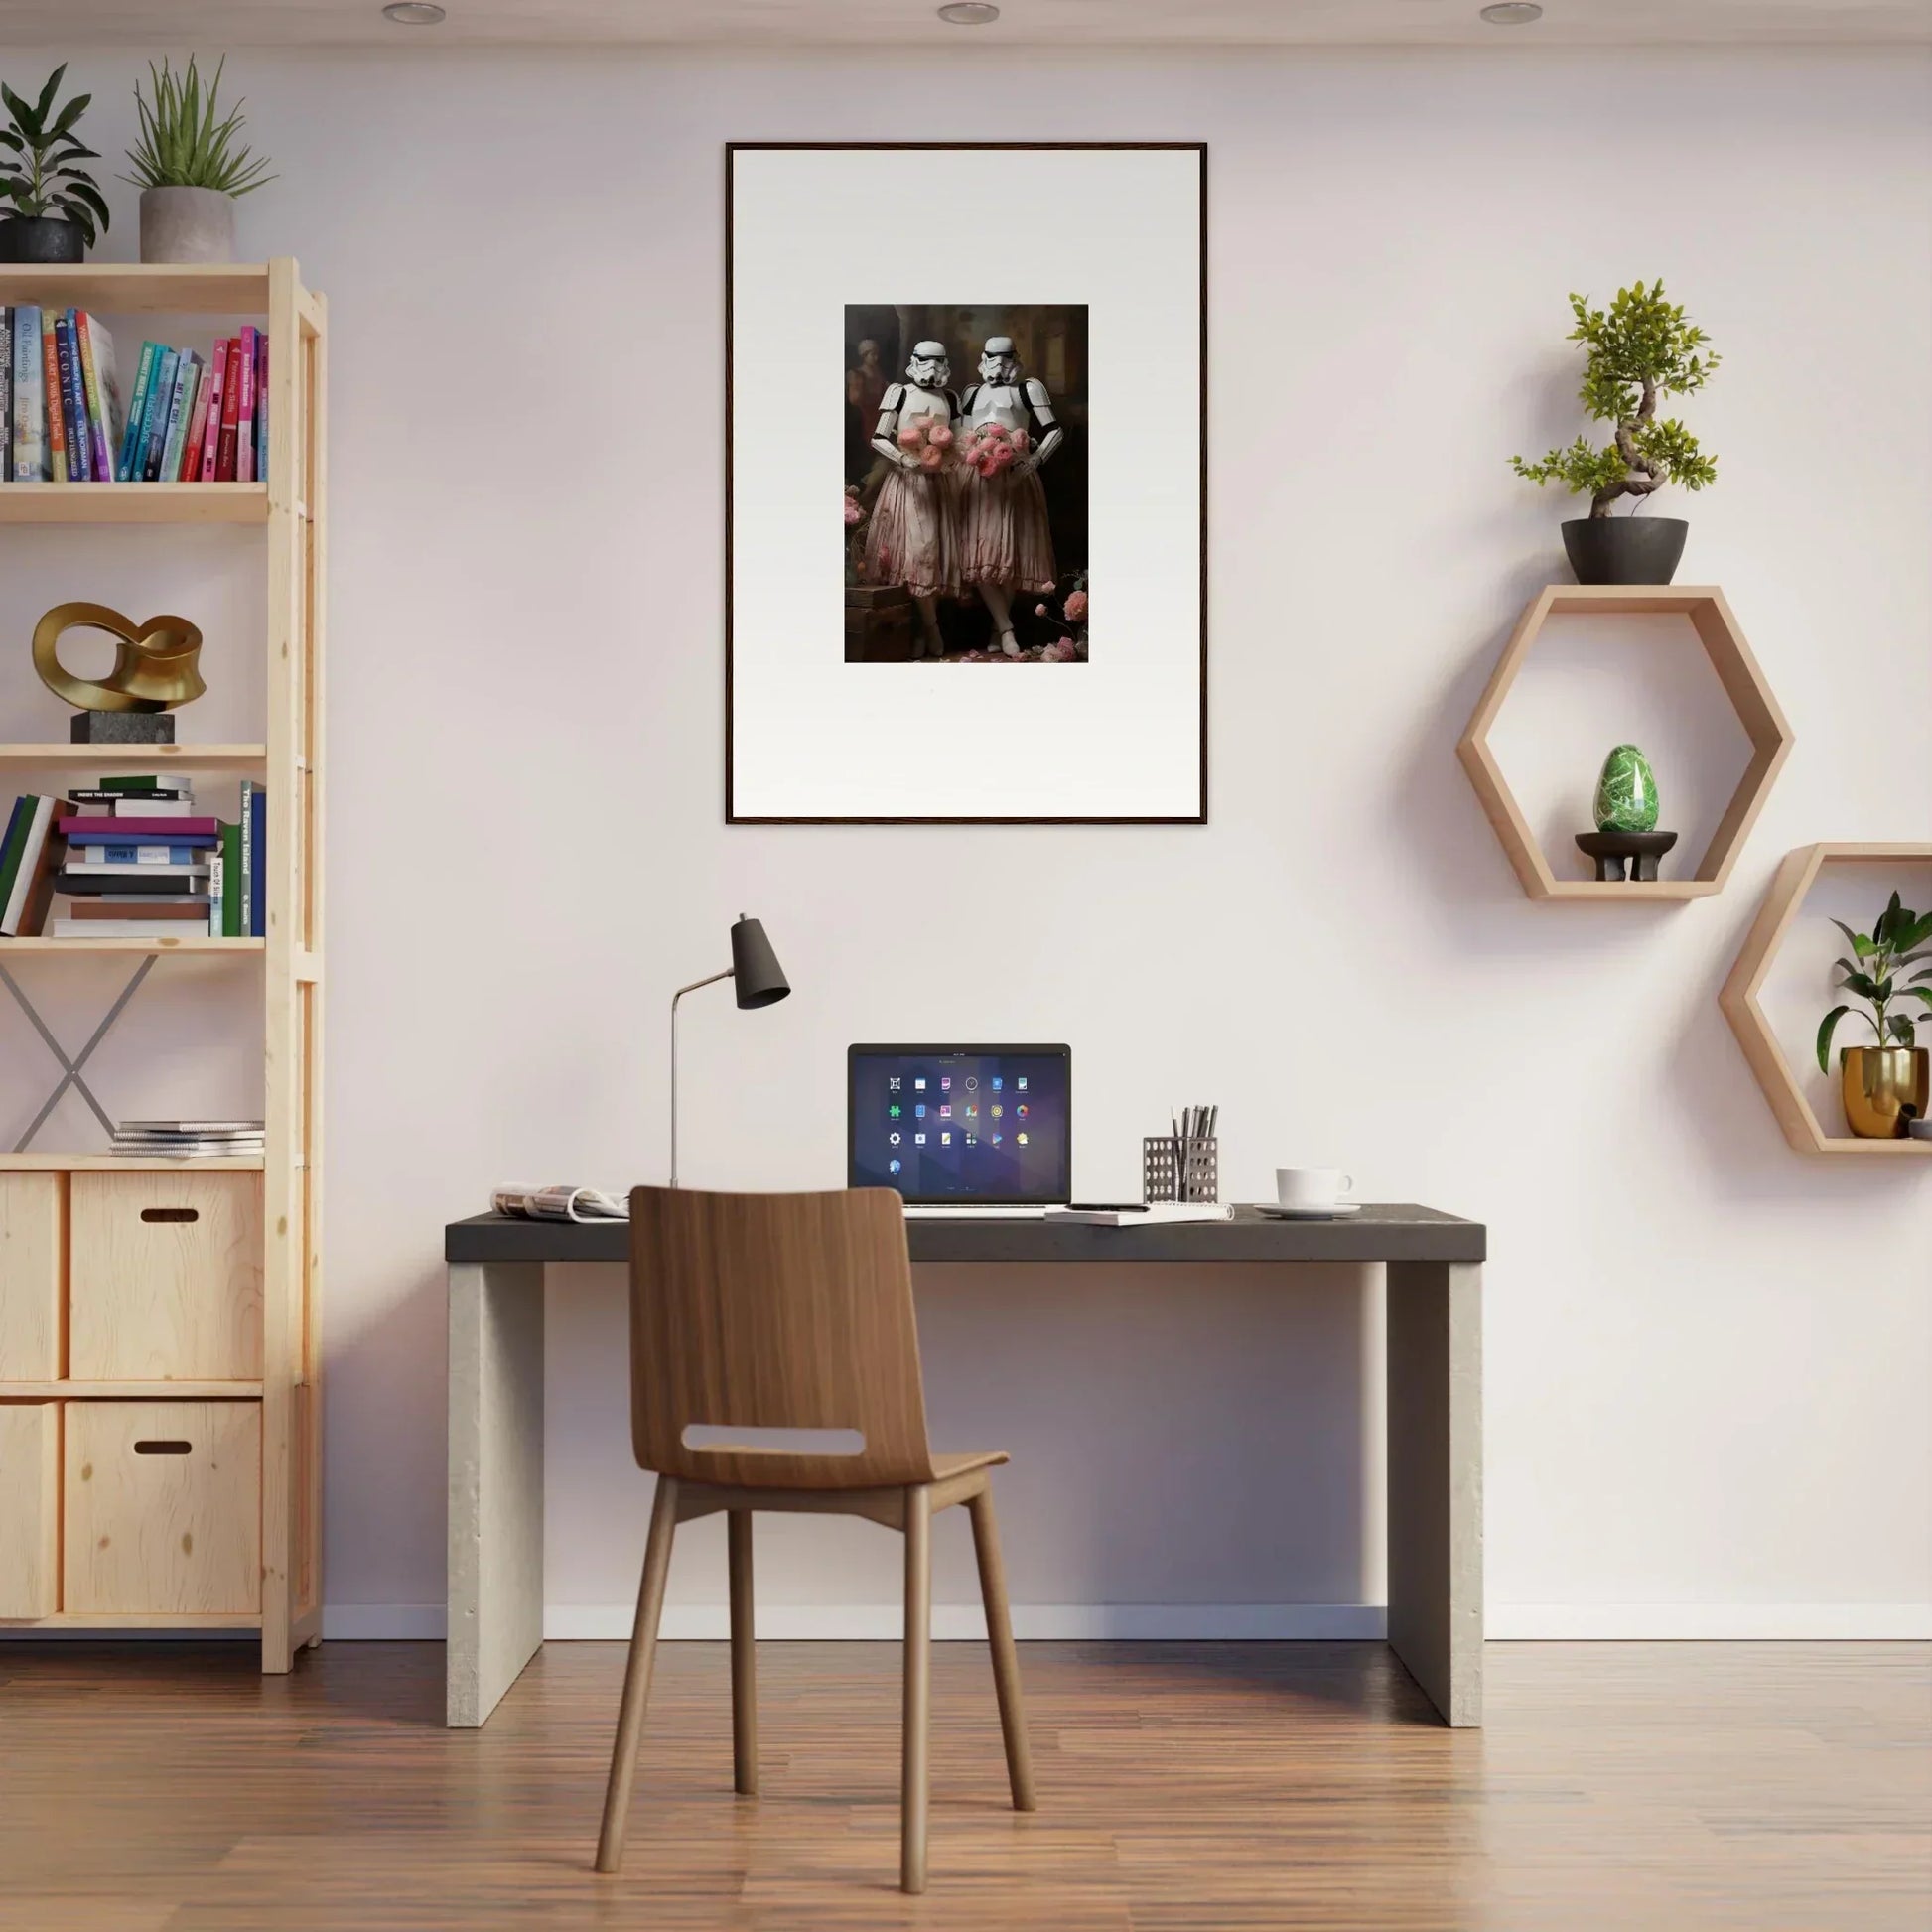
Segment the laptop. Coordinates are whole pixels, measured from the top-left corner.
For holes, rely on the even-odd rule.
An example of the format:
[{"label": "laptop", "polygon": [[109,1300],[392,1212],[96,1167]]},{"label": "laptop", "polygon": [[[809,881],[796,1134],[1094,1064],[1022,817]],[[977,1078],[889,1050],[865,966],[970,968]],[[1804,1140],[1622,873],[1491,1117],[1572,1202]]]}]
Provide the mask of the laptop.
[{"label": "laptop", "polygon": [[913,1045],[854,1044],[848,1050],[848,1185],[893,1187],[904,1197],[908,1214],[978,1214],[1025,1218],[1070,1202],[1071,1194],[1070,1110],[1070,1048],[1064,1044],[1003,1045]]}]

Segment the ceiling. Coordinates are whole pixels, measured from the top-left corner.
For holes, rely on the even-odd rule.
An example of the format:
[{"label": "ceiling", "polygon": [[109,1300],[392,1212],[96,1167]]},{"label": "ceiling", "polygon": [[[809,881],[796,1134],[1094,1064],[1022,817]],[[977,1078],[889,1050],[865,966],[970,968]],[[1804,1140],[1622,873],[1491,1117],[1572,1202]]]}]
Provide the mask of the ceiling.
[{"label": "ceiling", "polygon": [[448,46],[533,44],[718,44],[781,46],[929,43],[944,46],[1180,44],[1207,45],[1673,45],[1932,43],[1932,0],[1546,0],[1545,19],[1527,28],[1497,29],[1476,18],[1480,0],[1004,0],[1004,17],[990,28],[954,29],[935,19],[933,0],[445,0],[450,18],[432,30],[399,28],[381,18],[378,0],[0,0],[0,45],[47,47]]}]

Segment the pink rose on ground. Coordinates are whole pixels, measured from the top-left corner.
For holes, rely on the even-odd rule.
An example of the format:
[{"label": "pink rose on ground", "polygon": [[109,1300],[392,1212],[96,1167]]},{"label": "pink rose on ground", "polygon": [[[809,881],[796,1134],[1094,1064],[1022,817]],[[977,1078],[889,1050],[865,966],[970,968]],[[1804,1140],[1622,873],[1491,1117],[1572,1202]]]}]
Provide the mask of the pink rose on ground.
[{"label": "pink rose on ground", "polygon": [[1079,623],[1087,619],[1089,606],[1087,593],[1083,591],[1075,591],[1066,598],[1064,608],[1066,618],[1070,622]]},{"label": "pink rose on ground", "polygon": [[1040,661],[1058,663],[1075,661],[1075,650],[1070,640],[1060,639],[1048,644],[1041,652]]},{"label": "pink rose on ground", "polygon": [[951,445],[955,440],[953,431],[943,424],[934,424],[927,434],[927,441],[929,445],[943,449]]},{"label": "pink rose on ground", "polygon": [[1024,428],[1014,429],[1010,434],[1010,441],[1017,452],[1024,454],[1030,448],[1030,440]]}]

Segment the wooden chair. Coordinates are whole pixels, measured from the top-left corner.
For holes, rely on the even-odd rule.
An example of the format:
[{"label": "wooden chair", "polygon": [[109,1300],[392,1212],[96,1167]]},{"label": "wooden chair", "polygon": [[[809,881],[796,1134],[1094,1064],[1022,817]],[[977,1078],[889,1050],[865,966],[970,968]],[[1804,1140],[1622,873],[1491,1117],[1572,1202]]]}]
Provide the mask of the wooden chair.
[{"label": "wooden chair", "polygon": [[[658,1477],[597,1857],[598,1871],[619,1869],[673,1538],[678,1523],[727,1511],[735,1787],[748,1796],[758,1791],[751,1517],[757,1509],[860,1515],[905,1536],[900,1883],[906,1893],[922,1893],[926,1881],[929,1723],[930,1522],[935,1511],[964,1502],[971,1516],[1014,1808],[1032,1812],[1035,1803],[988,1470],[1008,1459],[1003,1451],[935,1455],[928,1446],[902,1202],[883,1188],[815,1194],[737,1195],[642,1187],[631,1193],[631,1414],[635,1459]],[[716,1428],[858,1432],[863,1446],[852,1455],[686,1443],[687,1430]]]}]

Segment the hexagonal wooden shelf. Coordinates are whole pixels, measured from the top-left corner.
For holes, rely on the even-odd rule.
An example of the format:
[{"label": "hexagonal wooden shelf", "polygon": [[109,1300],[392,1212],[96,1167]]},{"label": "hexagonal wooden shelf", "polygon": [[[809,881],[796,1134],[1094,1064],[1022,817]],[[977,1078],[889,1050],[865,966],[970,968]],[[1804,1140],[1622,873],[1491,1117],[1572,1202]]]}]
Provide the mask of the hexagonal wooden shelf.
[{"label": "hexagonal wooden shelf", "polygon": [[1806,897],[1826,865],[1914,862],[1932,863],[1932,844],[1820,843],[1794,850],[1782,861],[1757,916],[1718,999],[1789,1143],[1806,1154],[1932,1161],[1932,1141],[1886,1140],[1828,1134],[1809,1101],[1759,1004],[1758,996],[1779,948],[1802,909]]},{"label": "hexagonal wooden shelf", "polygon": [[[1714,587],[1585,585],[1546,586],[1525,609],[1456,751],[1525,892],[1534,899],[1617,901],[1684,900],[1715,895],[1722,888],[1791,747],[1793,735],[1721,591]],[[1681,615],[1688,618],[1752,747],[1752,758],[1694,873],[1689,878],[1623,882],[1557,878],[1490,749],[1487,738],[1546,621],[1557,615]]]}]

